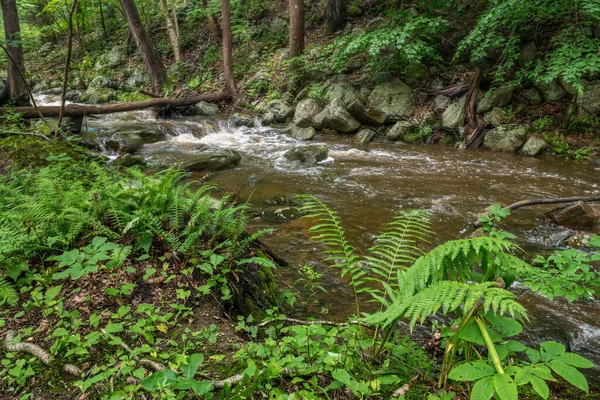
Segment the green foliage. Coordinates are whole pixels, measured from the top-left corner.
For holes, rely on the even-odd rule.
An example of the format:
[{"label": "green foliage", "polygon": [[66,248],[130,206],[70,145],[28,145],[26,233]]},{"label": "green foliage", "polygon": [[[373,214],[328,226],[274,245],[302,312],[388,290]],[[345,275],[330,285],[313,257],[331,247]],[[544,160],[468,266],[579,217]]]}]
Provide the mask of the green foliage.
[{"label": "green foliage", "polygon": [[16,305],[18,298],[18,294],[13,285],[4,279],[0,277],[0,305],[6,304],[11,305]]},{"label": "green foliage", "polygon": [[544,140],[550,144],[553,150],[559,157],[568,159],[579,160],[586,160],[591,152],[593,151],[592,149],[585,147],[574,149],[571,146],[564,135],[558,131],[544,135]]}]

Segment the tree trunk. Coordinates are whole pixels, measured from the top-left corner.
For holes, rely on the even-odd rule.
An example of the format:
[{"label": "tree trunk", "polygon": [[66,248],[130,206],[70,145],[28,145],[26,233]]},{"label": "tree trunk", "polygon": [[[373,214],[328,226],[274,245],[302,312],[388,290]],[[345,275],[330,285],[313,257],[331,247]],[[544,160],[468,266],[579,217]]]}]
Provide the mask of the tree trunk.
[{"label": "tree trunk", "polygon": [[160,4],[161,12],[165,21],[166,26],[168,34],[172,47],[174,55],[174,60],[176,63],[182,61],[181,53],[180,48],[179,41],[179,37],[169,13],[167,5],[166,0],[160,0]]},{"label": "tree trunk", "polygon": [[[193,105],[202,101],[215,102],[226,100],[230,98],[229,93],[224,92],[220,93],[200,95],[191,97],[181,98],[156,98],[147,100],[125,103],[118,103],[98,106],[90,105],[69,104],[65,106],[63,113],[63,117],[83,117],[93,115],[98,115],[138,110],[153,107],[168,107],[172,108],[183,107]],[[37,111],[35,107],[28,107],[0,108],[0,116],[5,113],[10,112],[18,113],[22,114],[23,118],[39,118],[41,113],[44,117],[49,118],[58,117],[61,111],[61,106],[39,106]]]},{"label": "tree trunk", "polygon": [[231,18],[230,13],[230,0],[221,0],[222,18],[222,38],[223,36],[222,44],[223,64],[225,79],[225,84],[228,91],[235,99],[237,96],[237,89],[233,73],[232,46]]},{"label": "tree trunk", "polygon": [[144,59],[153,89],[156,93],[160,93],[162,85],[166,82],[166,73],[160,57],[149,38],[142,24],[140,16],[133,0],[120,0],[121,7],[127,21],[129,29],[135,41],[138,48]]},{"label": "tree trunk", "polygon": [[304,13],[303,0],[289,0],[290,29],[289,36],[289,42],[290,58],[296,57],[302,54],[304,47],[305,30],[304,25]]},{"label": "tree trunk", "polygon": [[327,30],[329,33],[333,33],[344,28],[346,23],[346,0],[328,0],[326,8],[326,20]]},{"label": "tree trunk", "polygon": [[20,28],[16,0],[0,0],[6,39],[7,43],[7,50],[11,56],[8,61],[8,74],[9,100],[18,105],[29,105],[26,84],[21,75],[25,76],[25,69],[22,46],[18,41],[21,39],[20,34]]},{"label": "tree trunk", "polygon": [[213,14],[211,10],[209,5],[208,0],[203,0],[203,5],[206,11],[207,18],[209,26],[218,43],[221,44],[222,42],[222,32],[221,27],[219,23]]}]

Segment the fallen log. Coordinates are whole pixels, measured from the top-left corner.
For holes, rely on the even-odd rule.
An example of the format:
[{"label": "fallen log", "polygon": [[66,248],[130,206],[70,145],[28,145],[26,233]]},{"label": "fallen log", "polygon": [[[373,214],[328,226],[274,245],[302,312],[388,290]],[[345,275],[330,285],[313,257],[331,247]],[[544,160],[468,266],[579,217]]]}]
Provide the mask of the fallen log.
[{"label": "fallen log", "polygon": [[[524,200],[517,202],[513,203],[505,208],[513,211],[522,207],[534,205],[555,204],[569,203],[581,201],[584,202],[600,202],[600,196],[595,196],[583,197],[579,196],[577,197],[571,197],[548,199],[538,199]],[[480,222],[476,222],[473,224],[475,228],[479,228],[483,225]]]},{"label": "fallen log", "polygon": [[[221,93],[207,94],[183,98],[155,98],[141,101],[100,105],[90,105],[70,104],[64,107],[63,117],[80,117],[138,110],[154,107],[164,107],[173,108],[189,106],[202,101],[215,102],[226,100],[231,97],[226,91]],[[40,112],[45,118],[58,117],[60,113],[60,106],[38,106],[37,109],[33,107],[28,107],[0,108],[0,116],[8,112],[21,114],[24,119],[40,118]]]}]

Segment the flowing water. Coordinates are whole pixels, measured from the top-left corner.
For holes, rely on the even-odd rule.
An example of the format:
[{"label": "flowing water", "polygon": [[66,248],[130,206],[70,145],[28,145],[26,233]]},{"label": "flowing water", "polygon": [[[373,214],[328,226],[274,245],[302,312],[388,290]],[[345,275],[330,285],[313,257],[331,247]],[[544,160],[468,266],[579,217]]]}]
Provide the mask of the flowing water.
[{"label": "flowing water", "polygon": [[[478,214],[493,203],[507,204],[524,199],[593,195],[600,195],[600,167],[552,158],[527,158],[484,150],[458,150],[444,145],[408,145],[401,143],[375,142],[363,147],[354,146],[351,136],[329,135],[318,136],[310,142],[298,142],[279,130],[266,127],[253,128],[235,127],[224,120],[209,120],[197,117],[156,121],[148,110],[107,116],[86,122],[89,130],[109,130],[133,125],[157,126],[166,134],[165,146],[188,148],[199,144],[237,150],[243,156],[240,164],[233,168],[216,172],[195,174],[194,178],[204,178],[224,191],[233,193],[260,209],[265,201],[273,197],[307,193],[317,196],[340,214],[350,242],[362,251],[372,245],[373,238],[398,211],[415,208],[428,210],[437,235],[434,244],[469,235]],[[526,326],[523,336],[531,344],[545,340],[556,340],[600,365],[600,303],[596,300],[571,304],[561,301],[550,302],[539,296],[525,292],[520,298],[529,311],[532,323]],[[343,319],[354,311],[351,293],[335,271],[328,268],[318,254],[319,247],[307,239],[307,222],[301,219],[275,226],[277,232],[263,238],[263,242],[290,264],[276,272],[283,288],[290,285],[298,278],[297,268],[304,263],[313,262],[316,270],[323,274],[323,285],[328,292],[320,296],[317,311],[325,307],[331,319]],[[502,227],[519,237],[519,242],[527,252],[544,251],[553,243],[539,239],[548,232],[537,227],[544,224],[543,214],[549,207],[532,207],[516,211]],[[281,158],[290,147],[321,144],[329,147],[329,157],[315,166],[305,167],[290,164]],[[275,225],[257,217],[250,220],[250,229]],[[600,368],[591,373],[594,378],[600,379]]]}]

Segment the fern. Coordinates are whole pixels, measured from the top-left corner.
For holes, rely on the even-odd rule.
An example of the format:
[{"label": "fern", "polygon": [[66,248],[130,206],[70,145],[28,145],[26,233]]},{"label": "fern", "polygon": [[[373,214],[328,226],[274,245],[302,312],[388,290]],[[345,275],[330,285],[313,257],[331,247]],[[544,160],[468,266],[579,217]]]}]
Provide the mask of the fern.
[{"label": "fern", "polygon": [[18,300],[18,294],[14,287],[4,279],[0,277],[0,305],[7,304],[13,306],[17,304]]}]

